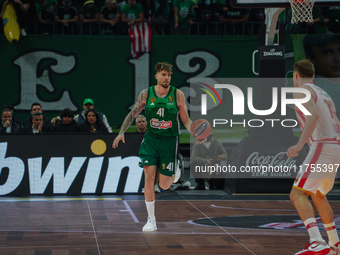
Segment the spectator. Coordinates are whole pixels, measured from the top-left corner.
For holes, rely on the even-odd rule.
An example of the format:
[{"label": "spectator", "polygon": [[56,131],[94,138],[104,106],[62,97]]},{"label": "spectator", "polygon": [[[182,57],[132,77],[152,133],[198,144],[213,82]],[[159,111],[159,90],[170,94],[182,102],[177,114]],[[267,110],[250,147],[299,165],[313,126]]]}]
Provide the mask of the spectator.
[{"label": "spectator", "polygon": [[128,26],[132,26],[140,23],[144,21],[144,13],[143,9],[141,5],[136,3],[136,0],[128,0],[128,4],[126,4],[122,7],[121,14],[121,19],[123,28],[123,32],[124,34],[128,34]]},{"label": "spectator", "polygon": [[[31,107],[31,116],[25,119],[24,123],[23,124],[23,129],[25,130],[29,130],[32,126],[33,122],[32,124],[33,115],[36,111],[37,112],[43,113],[41,105],[38,103],[33,103]],[[50,127],[48,128],[52,129],[52,125],[50,119],[47,117],[43,116],[43,125],[46,127]]]},{"label": "spectator", "polygon": [[174,0],[173,4],[174,16],[174,33],[175,35],[182,34],[189,34],[189,25],[190,27],[194,23],[192,19],[192,12],[193,4],[192,0]]},{"label": "spectator", "polygon": [[6,7],[9,2],[13,2],[14,3],[14,7],[18,18],[18,24],[19,22],[21,36],[26,36],[26,34],[25,27],[29,25],[32,19],[31,13],[28,11],[30,7],[31,3],[32,0],[14,0],[12,1],[6,0],[3,4],[1,11],[0,18],[2,19]]},{"label": "spectator", "polygon": [[7,109],[11,110],[12,116],[12,121],[15,122],[21,127],[21,123],[20,119],[16,116],[13,115],[14,108],[12,104],[4,104],[3,109]]},{"label": "spectator", "polygon": [[83,34],[90,34],[95,35],[93,34],[98,34],[98,24],[96,24],[99,20],[99,11],[98,6],[94,5],[95,1],[93,0],[88,0],[90,1],[86,1],[80,10],[80,20],[83,24]]},{"label": "spectator", "polygon": [[106,28],[105,35],[110,35],[116,34],[114,35],[119,35],[119,23],[120,17],[121,17],[119,8],[116,3],[116,0],[106,0],[107,4],[107,6],[102,7],[100,14],[100,22],[105,23],[107,24],[102,26]]},{"label": "spectator", "polygon": [[146,117],[143,115],[138,115],[136,118],[136,123],[137,129],[136,133],[145,133],[147,129],[146,124],[147,124],[146,121]]},{"label": "spectator", "polygon": [[53,20],[54,12],[58,4],[57,0],[38,0],[36,4],[36,10],[37,18],[39,22],[38,28],[39,32],[45,34],[43,35],[48,35],[53,32],[52,31],[53,28],[51,23]]},{"label": "spectator", "polygon": [[202,23],[200,24],[199,24],[197,28],[200,35],[208,35],[206,34],[213,35],[217,35],[217,31],[215,31],[215,24],[210,23],[215,21],[215,13],[217,10],[216,6],[213,0],[197,0],[196,4],[193,7],[196,14],[196,21]]},{"label": "spectator", "polygon": [[330,7],[325,7],[321,8],[323,19],[327,26],[328,31],[335,33],[339,33],[340,31],[340,6],[328,6]]},{"label": "spectator", "polygon": [[249,17],[249,21],[253,23],[250,24],[251,28],[251,35],[258,35],[258,31],[261,24],[265,22],[266,15],[264,9],[265,8],[254,8],[250,10]]},{"label": "spectator", "polygon": [[75,28],[75,23],[78,22],[78,13],[77,9],[73,6],[72,5],[72,1],[70,0],[63,0],[62,2],[63,6],[61,6],[58,8],[54,17],[54,21],[59,24],[58,29],[59,27],[59,33],[62,34],[68,34],[68,35],[76,33]]},{"label": "spectator", "polygon": [[108,133],[108,131],[106,127],[102,122],[97,111],[93,109],[89,109],[85,114],[85,123],[80,126],[82,132],[93,133]]},{"label": "spectator", "polygon": [[243,35],[244,33],[244,23],[248,21],[249,17],[249,11],[248,9],[240,8],[236,8],[232,6],[232,1],[230,0],[223,8],[221,15],[220,13],[219,21],[225,23],[226,27],[225,26],[225,31],[227,35]]},{"label": "spectator", "polygon": [[151,1],[153,0],[136,0],[136,3],[141,5],[143,10],[144,16],[144,20],[147,21],[150,15],[150,13],[151,9],[150,11]]},{"label": "spectator", "polygon": [[163,30],[166,35],[170,35],[171,33],[171,12],[170,5],[168,0],[152,0],[151,2],[150,0],[151,6],[151,14],[149,18],[148,19],[149,23],[153,25],[153,34],[163,35]]},{"label": "spectator", "polygon": [[21,128],[19,124],[13,121],[12,120],[12,112],[10,109],[4,108],[2,111],[1,119],[2,119],[0,130],[1,135],[2,134],[11,133],[19,133],[21,132]]},{"label": "spectator", "polygon": [[26,133],[34,133],[32,134],[41,133],[45,133],[52,132],[52,127],[48,125],[49,126],[44,125],[43,116],[41,112],[36,111],[36,112],[33,113],[32,121],[32,125],[25,128],[24,131]]},{"label": "spectator", "polygon": [[[77,125],[81,125],[85,123],[85,114],[88,110],[93,109],[94,109],[94,103],[92,99],[88,98],[84,100],[83,105],[83,110],[81,113],[74,116],[74,120],[79,124]],[[102,121],[110,133],[112,133],[112,129],[109,124],[106,116],[105,115],[105,114],[98,112],[100,120]],[[51,121],[54,126],[58,120],[59,121],[60,121],[60,117],[59,116],[54,118]]]},{"label": "spectator", "polygon": [[60,114],[61,121],[56,125],[53,127],[54,132],[62,132],[66,133],[67,132],[71,132],[75,133],[76,132],[80,132],[80,128],[77,122],[73,119],[74,115],[72,111],[68,108],[63,109]]},{"label": "spectator", "polygon": [[[213,134],[208,136],[206,141],[200,144],[194,144],[192,150],[191,161],[192,159],[191,165],[204,166],[206,165],[211,166],[216,164],[220,164],[221,160],[225,160],[227,157],[227,153],[222,144],[222,143],[213,138]],[[210,187],[208,187],[212,190],[223,189],[223,179],[210,179],[208,180]],[[201,178],[196,178],[197,185],[194,190],[205,190],[205,180]]]}]

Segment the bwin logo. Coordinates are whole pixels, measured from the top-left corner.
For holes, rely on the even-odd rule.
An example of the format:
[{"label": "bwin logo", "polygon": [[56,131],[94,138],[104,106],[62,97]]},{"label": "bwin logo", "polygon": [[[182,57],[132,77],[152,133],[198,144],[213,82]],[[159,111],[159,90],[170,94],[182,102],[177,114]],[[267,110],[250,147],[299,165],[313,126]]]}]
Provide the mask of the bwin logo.
[{"label": "bwin logo", "polygon": [[[209,95],[211,97],[215,104],[216,107],[217,105],[217,103],[214,97],[210,91],[206,89],[202,88],[199,89],[203,90],[204,92],[208,93],[206,94],[202,94],[201,97],[201,106],[202,104],[201,110],[201,114],[206,116],[207,112],[207,94]],[[222,107],[222,101],[220,97],[215,89],[209,85],[201,82],[197,82],[197,83],[210,89],[217,97]]]}]

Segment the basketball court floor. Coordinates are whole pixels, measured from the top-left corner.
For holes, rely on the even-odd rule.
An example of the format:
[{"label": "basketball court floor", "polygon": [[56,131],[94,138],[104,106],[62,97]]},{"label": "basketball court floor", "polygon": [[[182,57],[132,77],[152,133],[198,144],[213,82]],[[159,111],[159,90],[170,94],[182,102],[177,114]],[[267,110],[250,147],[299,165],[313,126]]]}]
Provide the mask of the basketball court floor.
[{"label": "basketball court floor", "polygon": [[[156,212],[158,231],[147,233],[141,231],[147,218],[143,195],[134,195],[91,197],[42,197],[16,198],[4,197],[0,198],[0,255],[95,255],[180,254],[227,254],[244,255],[248,254],[267,255],[282,255],[293,254],[303,248],[308,239],[308,235],[293,206],[289,199],[288,194],[241,194],[229,195],[222,191],[200,191],[192,190],[178,191],[174,190],[156,194]],[[328,196],[335,213],[336,223],[340,222],[340,210],[339,189],[334,189]]]}]

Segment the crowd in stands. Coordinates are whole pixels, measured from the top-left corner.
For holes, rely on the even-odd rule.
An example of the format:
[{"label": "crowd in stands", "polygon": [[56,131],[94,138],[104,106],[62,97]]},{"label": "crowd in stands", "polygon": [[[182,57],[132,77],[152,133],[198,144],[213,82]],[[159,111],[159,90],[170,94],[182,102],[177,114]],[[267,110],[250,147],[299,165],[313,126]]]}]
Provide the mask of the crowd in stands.
[{"label": "crowd in stands", "polygon": [[[22,35],[31,34],[80,34],[103,35],[127,35],[129,26],[147,21],[152,25],[152,31],[153,35],[188,34],[211,35],[250,35],[257,34],[258,28],[265,20],[265,10],[260,8],[246,9],[232,6],[231,0],[108,0],[0,0],[1,18],[5,8],[9,2],[13,2],[17,13]],[[291,9],[287,9],[278,21],[287,24],[287,33],[315,33],[318,26],[325,27],[326,31],[339,32],[340,28],[339,18],[340,14],[340,6],[319,8],[315,7],[313,11],[314,21],[308,24],[300,23],[296,25],[290,25]]]},{"label": "crowd in stands", "polygon": [[[231,0],[122,0],[23,0],[0,0],[1,10],[1,17],[8,2],[13,2],[17,13],[22,35],[31,34],[80,34],[103,35],[127,35],[129,26],[147,21],[152,25],[152,31],[154,35],[186,34],[215,35],[242,35],[257,34],[258,28],[265,20],[265,14],[264,9],[258,8],[251,9],[237,8],[232,5]],[[314,8],[313,14],[315,18],[312,23],[306,24],[290,25],[291,10],[287,9],[278,22],[285,22],[287,26],[287,32],[294,33],[315,33],[318,25],[324,26],[329,31],[336,32],[340,31],[339,15],[340,7],[332,7]]]},{"label": "crowd in stands", "polygon": [[112,133],[112,130],[104,113],[97,112],[94,108],[94,103],[92,99],[88,98],[83,101],[83,111],[79,114],[76,115],[68,108],[63,109],[59,115],[51,120],[47,117],[43,115],[43,109],[39,103],[33,103],[31,107],[31,114],[22,123],[19,118],[14,115],[14,107],[10,104],[5,104],[2,110],[1,117],[0,134],[13,133],[26,133],[31,134],[55,132],[66,133],[74,133],[78,132],[89,133]]}]

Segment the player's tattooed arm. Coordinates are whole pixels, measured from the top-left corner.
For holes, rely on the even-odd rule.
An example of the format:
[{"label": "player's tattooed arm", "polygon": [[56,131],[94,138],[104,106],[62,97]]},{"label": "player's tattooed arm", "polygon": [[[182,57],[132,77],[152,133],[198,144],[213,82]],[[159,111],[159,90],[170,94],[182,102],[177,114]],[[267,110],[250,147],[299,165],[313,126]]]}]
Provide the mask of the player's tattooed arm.
[{"label": "player's tattooed arm", "polygon": [[187,108],[186,103],[185,95],[184,94],[181,90],[177,89],[176,90],[176,99],[179,110],[180,116],[183,123],[187,130],[190,132],[190,127],[192,123],[191,119],[189,117]]},{"label": "player's tattooed arm", "polygon": [[148,94],[148,89],[144,89],[140,94],[136,103],[132,109],[126,117],[123,123],[120,131],[119,134],[125,133],[126,131],[132,123],[135,118],[141,113],[144,108],[145,107]]}]

